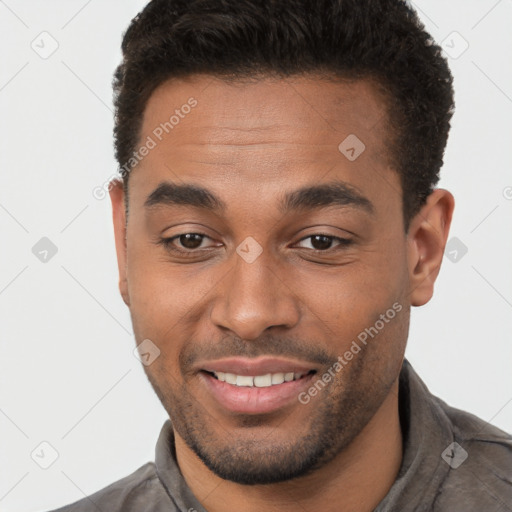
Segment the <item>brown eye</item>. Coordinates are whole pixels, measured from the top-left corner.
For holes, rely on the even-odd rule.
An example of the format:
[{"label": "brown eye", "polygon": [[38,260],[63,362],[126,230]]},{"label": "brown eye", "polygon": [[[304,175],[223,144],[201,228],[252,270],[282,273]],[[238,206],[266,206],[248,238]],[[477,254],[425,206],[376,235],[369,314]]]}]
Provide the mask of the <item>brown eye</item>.
[{"label": "brown eye", "polygon": [[178,239],[180,243],[184,248],[189,249],[196,249],[201,246],[204,236],[196,233],[188,233],[180,235]]},{"label": "brown eye", "polygon": [[302,243],[309,239],[311,247],[301,246],[304,248],[311,249],[317,251],[322,251],[324,252],[332,248],[333,248],[333,242],[336,242],[337,246],[340,248],[346,247],[352,243],[352,240],[323,234],[316,234],[308,236],[302,239],[299,243]]},{"label": "brown eye", "polygon": [[202,247],[202,243],[209,238],[208,236],[200,233],[184,233],[168,238],[163,238],[158,241],[158,243],[164,246],[167,251],[176,253],[182,255],[192,255],[199,249],[205,249],[208,247]]},{"label": "brown eye", "polygon": [[330,248],[332,244],[333,240],[333,237],[330,237],[322,235],[313,235],[315,236],[311,236],[311,240],[313,248],[317,250],[325,250]]}]

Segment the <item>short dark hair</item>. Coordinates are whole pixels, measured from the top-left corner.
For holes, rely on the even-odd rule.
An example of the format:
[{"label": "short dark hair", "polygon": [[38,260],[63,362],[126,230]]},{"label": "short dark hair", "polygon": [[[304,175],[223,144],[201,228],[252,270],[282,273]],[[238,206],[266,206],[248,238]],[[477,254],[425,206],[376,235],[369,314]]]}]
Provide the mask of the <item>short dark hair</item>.
[{"label": "short dark hair", "polygon": [[[268,75],[282,77],[307,74],[317,74],[345,79],[369,79],[379,84],[388,97],[389,132],[394,134],[389,156],[401,178],[404,222],[407,227],[412,216],[417,213],[438,181],[454,107],[452,76],[441,49],[434,41],[407,2],[400,0],[152,0],[132,21],[124,36],[122,44],[123,60],[116,70],[113,79],[115,114],[114,139],[117,159],[121,168],[125,169],[139,143],[143,115],[149,97],[158,86],[170,78],[206,73],[229,80]],[[123,172],[122,176],[126,195],[130,172]]]}]

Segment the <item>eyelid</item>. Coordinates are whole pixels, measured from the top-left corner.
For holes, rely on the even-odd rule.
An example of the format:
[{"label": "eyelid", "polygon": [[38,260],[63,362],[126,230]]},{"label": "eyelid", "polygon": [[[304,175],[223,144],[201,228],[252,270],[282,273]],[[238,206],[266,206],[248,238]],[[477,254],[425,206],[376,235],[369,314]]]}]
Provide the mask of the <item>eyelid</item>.
[{"label": "eyelid", "polygon": [[[319,232],[317,233],[313,233],[306,236],[300,239],[297,243],[299,243],[315,236],[322,236],[339,242],[338,246],[334,247],[345,247],[353,243],[354,240],[350,238],[346,238],[324,233]],[[327,253],[330,251],[335,250],[335,248],[331,247],[324,250],[311,248],[313,249],[307,249],[313,251],[320,253]]]},{"label": "eyelid", "polygon": [[172,246],[173,242],[178,239],[182,236],[187,235],[198,235],[202,237],[201,244],[205,238],[212,240],[214,240],[204,233],[199,232],[195,231],[186,232],[180,233],[171,237],[167,237],[161,238],[159,242],[167,248],[171,247],[175,250],[179,252],[186,253],[192,253],[207,249],[207,247],[203,247],[194,249],[189,249]]}]

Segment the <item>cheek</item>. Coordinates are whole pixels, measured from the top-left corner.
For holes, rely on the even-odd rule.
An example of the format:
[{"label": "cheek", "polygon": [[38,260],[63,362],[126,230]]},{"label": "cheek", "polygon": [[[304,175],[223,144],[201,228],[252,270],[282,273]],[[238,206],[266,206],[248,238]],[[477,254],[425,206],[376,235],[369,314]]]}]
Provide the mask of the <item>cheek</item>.
[{"label": "cheek", "polygon": [[407,268],[405,264],[405,250],[391,246],[387,251],[383,249],[368,251],[351,264],[330,269],[302,271],[289,274],[287,281],[290,288],[303,307],[304,314],[301,325],[320,339],[332,339],[338,350],[342,350],[365,329],[373,326],[382,314],[386,315],[385,330],[390,334],[398,327],[402,320],[393,308],[393,304],[400,304],[402,310],[406,309],[405,294],[407,279]]},{"label": "cheek", "polygon": [[178,266],[167,261],[163,250],[155,247],[146,248],[133,245],[128,247],[128,270],[127,275],[130,298],[130,311],[136,339],[138,343],[147,338],[153,341],[160,349],[166,360],[177,360],[182,341],[194,338],[198,324],[204,316],[204,309],[216,281],[211,274],[195,265],[186,265]]},{"label": "cheek", "polygon": [[128,235],[127,252],[127,278],[131,304],[131,309],[140,314],[147,314],[152,317],[164,311],[172,316],[176,310],[176,306],[184,303],[190,295],[189,290],[183,283],[187,275],[186,269],[182,272],[166,260],[164,248],[153,243],[144,232],[133,229]]}]

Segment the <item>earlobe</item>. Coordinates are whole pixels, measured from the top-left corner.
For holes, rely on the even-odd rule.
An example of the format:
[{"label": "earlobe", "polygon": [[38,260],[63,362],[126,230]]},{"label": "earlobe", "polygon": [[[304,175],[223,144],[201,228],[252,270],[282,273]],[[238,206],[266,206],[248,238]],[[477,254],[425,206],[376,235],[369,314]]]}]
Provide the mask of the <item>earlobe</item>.
[{"label": "earlobe", "polygon": [[443,189],[436,189],[429,196],[426,203],[411,221],[407,235],[408,245],[408,258],[411,306],[420,306],[426,304],[433,296],[434,284],[441,266],[454,208],[454,199],[451,193]]},{"label": "earlobe", "polygon": [[119,289],[122,297],[126,305],[130,307],[127,278],[127,259],[126,236],[126,217],[124,199],[124,192],[122,180],[116,179],[109,184],[109,192],[112,205],[113,223],[117,258],[119,275]]}]

